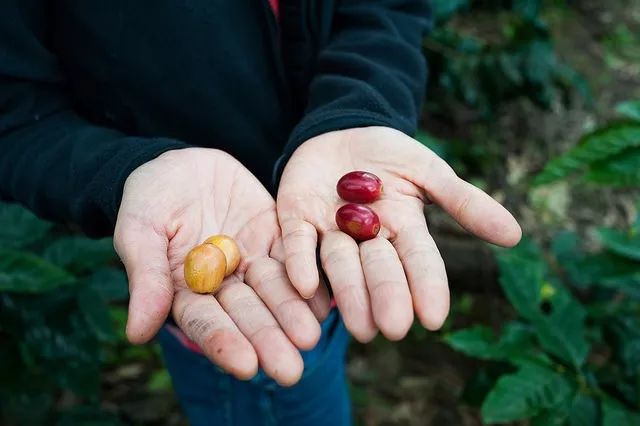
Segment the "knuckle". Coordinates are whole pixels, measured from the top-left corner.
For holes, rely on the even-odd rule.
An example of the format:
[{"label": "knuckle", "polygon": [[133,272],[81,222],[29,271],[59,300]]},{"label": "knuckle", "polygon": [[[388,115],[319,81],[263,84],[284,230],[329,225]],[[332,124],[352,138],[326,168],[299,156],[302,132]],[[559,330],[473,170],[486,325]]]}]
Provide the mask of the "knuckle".
[{"label": "knuckle", "polygon": [[227,343],[231,337],[230,334],[232,333],[228,330],[214,328],[213,324],[209,325],[205,325],[201,333],[201,339],[202,347],[210,349],[213,353],[218,354],[227,346]]},{"label": "knuckle", "polygon": [[234,286],[225,290],[224,286],[216,296],[216,297],[220,303],[230,315],[234,314],[241,310],[244,315],[248,315],[254,312],[261,303],[254,293],[245,284]]},{"label": "knuckle", "polygon": [[279,336],[282,332],[279,326],[275,324],[266,324],[266,325],[259,327],[252,333],[248,337],[251,342],[272,341]]},{"label": "knuckle", "polygon": [[283,225],[282,229],[283,241],[286,249],[290,250],[295,245],[309,241],[315,238],[315,228],[309,223],[302,221],[295,221],[297,222]]},{"label": "knuckle", "polygon": [[251,271],[247,273],[247,280],[249,285],[259,294],[266,294],[272,288],[282,282],[286,281],[286,275],[283,268],[275,268],[271,269],[267,269],[257,272]]},{"label": "knuckle", "polygon": [[344,238],[339,237],[331,241],[331,244],[325,244],[321,247],[320,254],[323,264],[328,266],[344,264],[348,262],[351,255],[358,255],[358,246],[345,235]]},{"label": "knuckle", "polygon": [[455,217],[457,218],[461,218],[466,216],[467,214],[468,208],[472,199],[472,195],[469,193],[465,193],[461,198],[458,203],[455,209]]},{"label": "knuckle", "polygon": [[296,320],[299,316],[294,315],[296,312],[296,310],[305,309],[306,305],[304,301],[296,297],[291,297],[293,298],[286,299],[278,303],[276,309],[279,319],[285,321],[289,318]]},{"label": "knuckle", "polygon": [[400,287],[401,283],[396,280],[390,279],[385,279],[374,282],[371,286],[371,290],[374,297],[378,297],[382,300],[393,300],[393,298],[397,296],[397,291]]},{"label": "knuckle", "polygon": [[171,291],[172,278],[169,270],[159,265],[146,265],[142,268],[134,268],[130,273],[130,286],[136,286],[140,284],[151,286],[157,286],[168,291]]},{"label": "knuckle", "polygon": [[388,261],[389,255],[389,251],[385,249],[381,248],[372,248],[366,251],[363,257],[363,265],[365,268],[374,267],[377,265],[386,264]]},{"label": "knuckle", "polygon": [[202,345],[209,344],[212,336],[217,336],[218,323],[214,318],[203,316],[202,309],[197,306],[199,305],[186,305],[176,316],[176,321],[179,326],[187,335],[190,339]]}]

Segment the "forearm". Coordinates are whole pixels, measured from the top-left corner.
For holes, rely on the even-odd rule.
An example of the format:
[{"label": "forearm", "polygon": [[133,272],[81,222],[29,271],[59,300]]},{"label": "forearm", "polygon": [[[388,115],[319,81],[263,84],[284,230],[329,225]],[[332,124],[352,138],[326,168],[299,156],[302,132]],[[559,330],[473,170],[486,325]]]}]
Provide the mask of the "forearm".
[{"label": "forearm", "polygon": [[47,219],[79,225],[83,231],[92,236],[108,235],[112,232],[125,181],[130,172],[140,165],[168,150],[184,147],[182,143],[167,139],[146,139],[126,136],[117,131],[93,125],[71,111],[59,111],[44,117],[40,117],[27,124],[0,132],[0,196],[5,199],[20,202]]},{"label": "forearm", "polygon": [[296,148],[310,138],[331,131],[357,127],[374,126],[387,126],[411,135],[415,131],[425,89],[427,74],[426,62],[421,49],[423,37],[430,25],[430,13],[427,2],[423,0],[351,0],[338,2],[329,42],[320,51],[316,60],[315,73],[309,85],[305,113],[291,135],[283,153],[280,169]]}]

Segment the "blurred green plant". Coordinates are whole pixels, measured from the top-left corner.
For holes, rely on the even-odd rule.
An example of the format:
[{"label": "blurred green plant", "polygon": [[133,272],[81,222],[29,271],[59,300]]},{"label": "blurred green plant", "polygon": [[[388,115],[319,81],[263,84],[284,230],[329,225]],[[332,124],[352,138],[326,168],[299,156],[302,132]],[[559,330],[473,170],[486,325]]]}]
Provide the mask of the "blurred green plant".
[{"label": "blurred green plant", "polygon": [[[73,424],[119,424],[118,418],[100,409],[101,370],[106,348],[121,339],[115,332],[109,303],[124,300],[128,297],[126,277],[120,268],[110,239],[94,240],[61,234],[49,223],[41,220],[23,208],[13,204],[0,204],[0,366],[0,423],[8,425]],[[81,402],[67,408],[59,407],[63,395],[71,396]]]},{"label": "blurred green plant", "polygon": [[[629,426],[640,424],[640,211],[635,221],[628,229],[599,228],[597,235],[601,248],[594,252],[587,252],[576,233],[564,232],[555,237],[548,252],[526,239],[515,249],[498,252],[501,288],[517,314],[517,318],[505,324],[497,334],[491,328],[480,325],[445,334],[444,341],[457,351],[490,362],[467,387],[467,400],[480,403],[483,421],[488,424],[504,423],[529,418],[531,425]],[[627,119],[606,125],[584,136],[581,143],[567,153],[551,161],[535,179],[536,184],[550,183],[580,172],[584,180],[610,186],[640,186],[640,101],[620,103],[615,110]]]},{"label": "blurred green plant", "polygon": [[[503,423],[530,418],[532,425],[577,425],[628,426],[640,424],[640,233],[640,217],[629,230],[600,228],[599,238],[603,248],[595,253],[584,252],[576,233],[560,233],[553,242],[551,253],[546,259],[540,247],[529,241],[523,241],[517,248],[499,253],[500,283],[507,298],[518,314],[516,319],[505,324],[497,335],[492,328],[480,325],[446,334],[443,339],[452,347],[470,356],[489,361],[493,367],[482,371],[484,386],[478,386],[478,379],[472,383],[477,401],[479,392],[483,400],[481,410],[483,421],[488,424]],[[487,379],[487,370],[493,370],[491,379]]]},{"label": "blurred green plant", "polygon": [[551,160],[534,180],[534,184],[539,185],[548,184],[581,173],[581,179],[586,182],[617,187],[640,187],[640,100],[632,100],[618,104],[616,108],[617,113],[624,118],[601,127],[583,136],[576,146],[564,154]]},{"label": "blurred green plant", "polygon": [[543,108],[549,108],[557,98],[567,102],[576,90],[588,103],[592,101],[587,84],[579,74],[558,59],[555,53],[551,34],[542,16],[544,3],[540,0],[431,0],[435,26],[424,42],[424,51],[428,61],[431,76],[428,100],[433,99],[438,110],[448,103],[459,102],[479,111],[486,117],[492,117],[500,106],[513,99],[524,98]]}]

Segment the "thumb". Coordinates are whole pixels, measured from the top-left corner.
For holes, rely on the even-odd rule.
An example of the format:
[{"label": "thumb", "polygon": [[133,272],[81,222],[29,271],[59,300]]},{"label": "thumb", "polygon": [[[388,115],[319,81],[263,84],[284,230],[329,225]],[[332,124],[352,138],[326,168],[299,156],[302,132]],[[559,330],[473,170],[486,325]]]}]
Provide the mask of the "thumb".
[{"label": "thumb", "polygon": [[128,275],[130,296],[126,332],[129,341],[134,344],[141,344],[147,342],[154,337],[168,316],[172,305],[174,289],[167,255],[168,241],[166,235],[160,235],[152,226],[131,223],[117,224],[114,236],[114,247],[124,264]]},{"label": "thumb", "polygon": [[491,243],[508,247],[516,245],[520,240],[522,232],[518,223],[510,212],[485,192],[460,178],[446,162],[430,150],[414,140],[408,149],[404,150],[403,163],[410,165],[404,171],[411,181],[426,192],[429,199],[440,206],[464,228],[475,235]]}]

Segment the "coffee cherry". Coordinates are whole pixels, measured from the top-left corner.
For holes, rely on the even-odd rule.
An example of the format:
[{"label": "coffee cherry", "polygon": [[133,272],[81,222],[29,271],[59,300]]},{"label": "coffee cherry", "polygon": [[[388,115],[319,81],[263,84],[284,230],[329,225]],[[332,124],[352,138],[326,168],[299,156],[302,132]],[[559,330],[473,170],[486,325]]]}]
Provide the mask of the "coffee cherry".
[{"label": "coffee cherry", "polygon": [[222,235],[215,235],[205,240],[204,244],[212,244],[218,247],[224,253],[226,260],[226,266],[225,277],[231,275],[237,268],[240,262],[240,251],[235,241],[230,236]]},{"label": "coffee cherry", "polygon": [[357,241],[364,241],[376,237],[380,229],[380,220],[376,213],[370,208],[366,206],[357,204],[346,204],[336,211],[336,220],[338,226],[341,231],[349,235]]},{"label": "coffee cherry", "polygon": [[202,244],[192,249],[188,254],[184,263],[184,278],[189,288],[196,293],[213,293],[219,288],[225,276],[225,272],[227,267],[224,253],[216,246],[212,244]]},{"label": "coffee cherry", "polygon": [[382,193],[383,187],[381,179],[372,173],[361,171],[354,171],[346,174],[337,182],[337,190],[338,194],[343,200],[354,203],[370,203],[376,201]]}]

